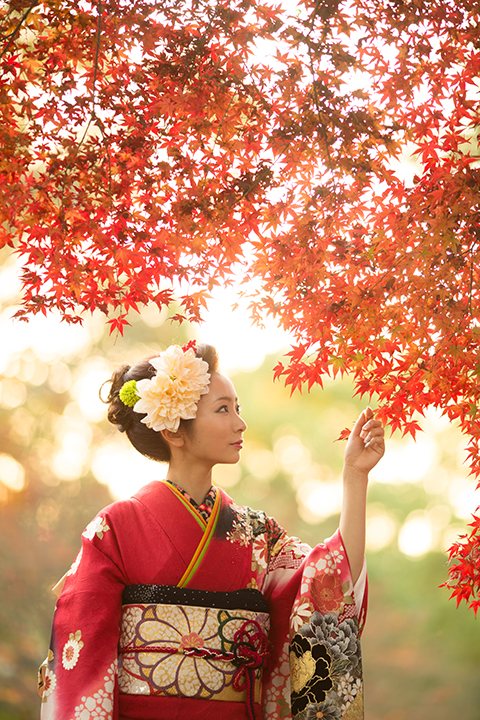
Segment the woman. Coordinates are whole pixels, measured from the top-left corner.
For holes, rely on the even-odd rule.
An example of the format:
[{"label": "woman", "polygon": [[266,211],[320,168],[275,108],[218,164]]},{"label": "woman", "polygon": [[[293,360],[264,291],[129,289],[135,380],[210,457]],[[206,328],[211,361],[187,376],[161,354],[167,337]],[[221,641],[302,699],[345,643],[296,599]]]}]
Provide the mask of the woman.
[{"label": "woman", "polygon": [[245,428],[232,382],[219,372],[215,349],[190,343],[183,348],[172,346],[157,356],[118,370],[111,380],[108,417],[141,453],[155,460],[168,462],[167,481],[149,483],[129,500],[117,502],[102,510],[84,531],[79,556],[55,590],[59,593],[47,666],[41,683],[42,720],[176,720],[201,718],[239,720],[363,718],[363,701],[359,633],[365,610],[365,510],[368,473],[384,453],[383,430],[369,408],[358,419],[348,441],[345,454],[343,505],[339,530],[332,538],[312,549],[293,538],[264,513],[238,506],[221,490],[211,485],[214,464],[239,462]]}]

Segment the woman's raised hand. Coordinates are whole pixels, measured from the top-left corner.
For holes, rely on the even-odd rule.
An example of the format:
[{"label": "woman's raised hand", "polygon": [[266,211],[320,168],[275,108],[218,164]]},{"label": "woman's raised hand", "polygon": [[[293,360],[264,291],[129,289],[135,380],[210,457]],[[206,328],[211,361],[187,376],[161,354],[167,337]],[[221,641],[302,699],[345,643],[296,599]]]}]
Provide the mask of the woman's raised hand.
[{"label": "woman's raised hand", "polygon": [[361,472],[367,473],[376,465],[383,455],[385,451],[384,430],[379,420],[374,419],[373,411],[369,406],[361,414],[354,426],[348,439],[345,451],[345,468],[351,468]]}]

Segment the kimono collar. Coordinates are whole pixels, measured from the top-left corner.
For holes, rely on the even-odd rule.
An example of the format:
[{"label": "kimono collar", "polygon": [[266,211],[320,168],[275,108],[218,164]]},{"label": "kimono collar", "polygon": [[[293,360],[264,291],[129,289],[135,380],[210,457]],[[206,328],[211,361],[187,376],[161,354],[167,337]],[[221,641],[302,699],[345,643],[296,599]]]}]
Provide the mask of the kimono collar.
[{"label": "kimono collar", "polygon": [[189,495],[185,489],[170,480],[166,480],[166,482],[175,487],[185,498],[191,505],[197,509],[207,523],[214,505],[217,492],[217,488],[212,485],[210,488],[203,501],[200,505]]}]

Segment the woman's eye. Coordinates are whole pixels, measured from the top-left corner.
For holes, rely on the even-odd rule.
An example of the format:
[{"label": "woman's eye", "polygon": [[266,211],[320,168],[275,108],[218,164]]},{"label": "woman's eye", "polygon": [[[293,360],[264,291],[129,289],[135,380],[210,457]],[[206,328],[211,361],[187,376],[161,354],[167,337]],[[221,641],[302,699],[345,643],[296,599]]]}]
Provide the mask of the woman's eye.
[{"label": "woman's eye", "polygon": [[[227,405],[223,405],[219,407],[216,412],[229,412],[229,406]],[[241,408],[242,407],[238,406],[234,409],[236,409],[236,413],[239,414],[241,413]]]}]

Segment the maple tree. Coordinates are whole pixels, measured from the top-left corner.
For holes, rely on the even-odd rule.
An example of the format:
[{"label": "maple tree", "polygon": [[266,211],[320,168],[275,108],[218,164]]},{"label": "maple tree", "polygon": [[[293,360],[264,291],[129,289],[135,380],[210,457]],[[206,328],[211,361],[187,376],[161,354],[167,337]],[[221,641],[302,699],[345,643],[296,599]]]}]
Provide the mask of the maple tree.
[{"label": "maple tree", "polygon": [[[0,9],[2,47],[0,89],[0,246],[9,244],[22,259],[24,297],[17,317],[57,309],[69,322],[79,322],[83,311],[102,309],[113,329],[122,331],[129,312],[152,300],[159,308],[178,300],[178,319],[198,320],[214,285],[230,282],[240,266],[244,279],[261,278],[262,290],[252,298],[252,317],[274,316],[296,338],[287,361],[274,370],[294,389],[322,382],[324,374],[352,373],[358,392],[376,398],[379,416],[390,426],[415,435],[420,416],[429,405],[440,409],[466,433],[471,473],[480,474],[479,188],[478,109],[480,57],[478,30],[480,6],[470,0],[300,0],[283,6],[273,0],[165,0],[160,6],[152,0],[14,0]],[[471,532],[452,547],[449,585],[458,601],[465,599],[476,612],[480,604],[480,519],[474,515]],[[396,159],[403,154],[417,158],[417,175],[403,179]]]}]

